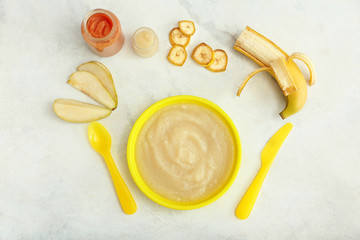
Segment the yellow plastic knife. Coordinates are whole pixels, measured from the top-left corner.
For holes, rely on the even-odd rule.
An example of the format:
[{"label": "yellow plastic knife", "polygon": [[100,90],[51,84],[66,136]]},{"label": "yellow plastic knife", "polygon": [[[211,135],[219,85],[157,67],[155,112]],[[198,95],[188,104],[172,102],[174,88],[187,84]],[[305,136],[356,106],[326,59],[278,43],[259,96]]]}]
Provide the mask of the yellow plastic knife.
[{"label": "yellow plastic knife", "polygon": [[236,216],[240,219],[246,219],[250,214],[259,193],[261,187],[266,175],[269,170],[274,159],[286,138],[292,129],[294,125],[291,123],[287,123],[274,134],[268,142],[264,148],[261,154],[261,159],[262,163],[261,168],[239,203],[236,209]]}]

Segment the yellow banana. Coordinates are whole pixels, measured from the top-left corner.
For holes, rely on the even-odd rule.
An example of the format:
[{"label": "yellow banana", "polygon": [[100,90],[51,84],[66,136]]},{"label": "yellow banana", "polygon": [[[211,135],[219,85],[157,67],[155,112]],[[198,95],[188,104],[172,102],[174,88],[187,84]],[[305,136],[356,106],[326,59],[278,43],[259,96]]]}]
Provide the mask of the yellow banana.
[{"label": "yellow banana", "polygon": [[286,99],[286,106],[284,110],[280,113],[280,116],[284,119],[294,114],[302,109],[302,108],[305,104],[307,97],[307,88],[306,81],[303,75],[298,67],[295,63],[295,62],[291,60],[288,62],[288,66],[289,70],[293,77],[294,82],[298,90],[291,94],[285,97]]},{"label": "yellow banana", "polygon": [[280,48],[268,39],[255,31],[249,27],[247,27],[241,34],[236,41],[234,48],[248,57],[261,66],[262,68],[256,70],[249,75],[242,83],[238,90],[237,95],[239,95],[246,84],[256,73],[263,71],[267,71],[276,79],[284,94],[286,99],[286,107],[279,115],[284,119],[292,115],[302,109],[306,101],[307,95],[307,87],[305,78],[293,59],[298,59],[304,62],[310,70],[310,79],[309,83],[311,87],[315,82],[315,70],[311,61],[304,53],[294,53],[290,56]]}]

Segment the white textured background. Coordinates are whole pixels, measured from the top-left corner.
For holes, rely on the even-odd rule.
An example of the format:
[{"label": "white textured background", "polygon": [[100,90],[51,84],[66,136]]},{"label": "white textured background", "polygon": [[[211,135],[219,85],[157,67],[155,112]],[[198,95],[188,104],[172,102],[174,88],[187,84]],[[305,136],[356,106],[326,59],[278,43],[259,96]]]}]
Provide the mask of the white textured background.
[{"label": "white textured background", "polygon": [[[223,1],[219,0],[197,1],[184,0],[174,1],[119,0],[109,1],[70,1],[0,0],[0,239],[199,239],[360,239],[360,136],[360,2],[356,0],[336,1],[266,1]],[[242,164],[236,181],[227,193],[213,204],[197,210],[187,211],[176,211],[157,205],[140,192],[131,177],[126,164],[126,143],[131,128],[140,113],[153,103],[163,98],[181,94],[189,94],[206,98],[216,103],[230,115],[239,131],[243,149]],[[61,120],[51,111],[54,98],[71,98],[92,102],[88,97],[65,83],[78,64],[91,60],[99,60],[109,67],[114,77],[119,97],[119,107],[107,118],[101,121],[109,130],[113,138],[113,156],[138,205],[136,215],[126,216],[121,210],[109,175],[103,160],[90,146],[87,137],[87,124],[72,124]],[[277,115],[284,106],[284,99],[276,83],[265,73],[261,73],[248,84],[240,98],[234,94],[245,76],[258,67],[254,62],[232,49],[235,39],[247,24],[272,40],[289,53],[299,51],[308,54],[314,62],[317,72],[317,84],[310,88],[307,103],[301,112],[284,121]],[[175,67],[165,59],[169,49],[168,32],[182,19],[194,20],[197,30],[188,48],[189,53],[199,42],[206,42],[214,48],[226,49],[229,57],[228,71],[216,75],[200,67],[189,58],[183,67]],[[120,20],[126,37],[126,43],[122,51],[113,57],[102,59],[91,53],[83,41],[80,31],[80,22],[88,11],[98,7],[114,11]],[[266,179],[250,218],[243,222],[234,217],[234,209],[260,166],[260,152],[271,135],[287,121],[294,123],[294,128],[279,153]],[[141,26],[151,27],[159,34],[160,46],[158,54],[150,59],[139,58],[131,50],[130,35]],[[308,77],[305,65],[300,66]]]}]

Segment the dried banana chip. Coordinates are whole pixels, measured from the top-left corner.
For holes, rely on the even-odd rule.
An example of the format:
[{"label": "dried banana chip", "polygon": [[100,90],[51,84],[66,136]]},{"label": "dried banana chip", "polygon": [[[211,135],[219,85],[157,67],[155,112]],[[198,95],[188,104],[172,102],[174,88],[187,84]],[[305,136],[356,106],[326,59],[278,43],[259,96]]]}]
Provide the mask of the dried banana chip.
[{"label": "dried banana chip", "polygon": [[214,53],[211,47],[204,43],[201,43],[193,50],[192,55],[191,57],[195,60],[194,61],[201,65],[206,67],[212,64],[214,60]]},{"label": "dried banana chip", "polygon": [[187,46],[190,40],[190,37],[187,36],[182,33],[179,28],[173,28],[169,35],[169,38],[171,45],[181,45],[185,47]]},{"label": "dried banana chip", "polygon": [[184,21],[179,21],[178,23],[179,29],[183,34],[189,37],[191,37],[195,32],[195,27],[194,22],[186,20],[182,20]]},{"label": "dried banana chip", "polygon": [[186,60],[187,56],[186,48],[181,45],[174,45],[170,50],[168,55],[167,57],[169,61],[173,64],[178,66],[182,66]]},{"label": "dried banana chip", "polygon": [[227,55],[225,51],[220,49],[216,49],[218,50],[214,50],[214,60],[212,64],[205,68],[213,72],[222,72],[226,70],[228,59]]}]

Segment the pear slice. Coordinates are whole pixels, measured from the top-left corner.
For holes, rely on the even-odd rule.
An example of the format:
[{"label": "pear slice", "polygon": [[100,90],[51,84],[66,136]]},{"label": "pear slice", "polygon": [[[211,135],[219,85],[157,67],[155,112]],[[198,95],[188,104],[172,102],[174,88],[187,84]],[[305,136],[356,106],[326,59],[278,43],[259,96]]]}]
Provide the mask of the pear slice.
[{"label": "pear slice", "polygon": [[71,75],[67,83],[68,83],[74,87],[85,93],[98,102],[103,105],[110,109],[115,109],[116,105],[115,101],[108,92],[103,85],[99,79],[94,75],[86,71],[77,71]]},{"label": "pear slice", "polygon": [[96,61],[90,61],[90,63],[94,63],[102,67],[108,74],[112,79],[112,76],[109,70],[103,63]]},{"label": "pear slice", "polygon": [[54,112],[62,119],[66,121],[80,123],[90,122],[104,118],[111,114],[111,110],[106,108],[74,100],[68,99],[56,99],[53,105]]},{"label": "pear slice", "polygon": [[103,64],[99,62],[94,61],[92,62],[85,63],[77,67],[78,72],[79,71],[86,71],[96,76],[97,77],[108,92],[115,102],[115,108],[116,108],[118,101],[116,90],[113,79],[111,75],[109,70]]}]

